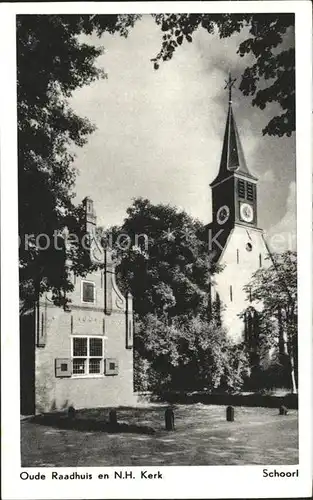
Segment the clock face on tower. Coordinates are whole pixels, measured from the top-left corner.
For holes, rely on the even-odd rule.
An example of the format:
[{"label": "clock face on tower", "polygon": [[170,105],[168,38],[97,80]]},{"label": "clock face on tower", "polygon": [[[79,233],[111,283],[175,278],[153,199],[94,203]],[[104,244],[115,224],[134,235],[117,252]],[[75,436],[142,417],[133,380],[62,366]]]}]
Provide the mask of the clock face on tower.
[{"label": "clock face on tower", "polygon": [[223,205],[218,209],[216,217],[217,219],[218,224],[222,225],[228,221],[230,214],[230,210],[228,206],[227,205]]},{"label": "clock face on tower", "polygon": [[250,204],[246,203],[241,203],[240,206],[240,218],[244,221],[249,223],[253,221],[254,215],[253,207]]}]

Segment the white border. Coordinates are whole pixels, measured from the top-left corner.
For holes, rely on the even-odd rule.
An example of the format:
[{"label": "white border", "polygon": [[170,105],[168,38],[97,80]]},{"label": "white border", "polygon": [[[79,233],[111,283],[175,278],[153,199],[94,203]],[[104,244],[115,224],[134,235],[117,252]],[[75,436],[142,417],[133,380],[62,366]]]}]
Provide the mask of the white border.
[{"label": "white border", "polygon": [[[311,30],[312,14],[310,1],[284,1],[224,2],[211,2],[81,3],[21,3],[0,5],[1,67],[0,92],[1,108],[1,200],[2,314],[2,485],[3,500],[83,498],[244,498],[265,497],[276,498],[310,497],[312,490],[312,456],[311,452],[312,436],[312,344],[311,340],[312,322],[312,243],[311,230],[312,178],[310,174],[311,165],[312,43]],[[300,340],[299,351],[300,366],[299,383],[299,399],[300,477],[296,479],[262,479],[262,466],[173,467],[161,467],[164,477],[163,481],[104,481],[23,481],[19,479],[20,467],[19,370],[11,370],[12,359],[17,359],[19,350],[18,287],[18,253],[17,236],[18,232],[17,189],[16,90],[15,13],[22,13],[122,13],[189,12],[296,12],[296,57],[297,69],[296,78],[297,100],[297,193],[299,313]],[[115,468],[89,468],[88,472],[107,472]],[[48,468],[35,468],[34,470],[47,474]],[[287,471],[295,468],[283,466],[276,469]],[[62,469],[63,473],[73,471],[73,469]],[[76,470],[84,474],[86,469]],[[130,467],[135,473],[137,467]]]}]

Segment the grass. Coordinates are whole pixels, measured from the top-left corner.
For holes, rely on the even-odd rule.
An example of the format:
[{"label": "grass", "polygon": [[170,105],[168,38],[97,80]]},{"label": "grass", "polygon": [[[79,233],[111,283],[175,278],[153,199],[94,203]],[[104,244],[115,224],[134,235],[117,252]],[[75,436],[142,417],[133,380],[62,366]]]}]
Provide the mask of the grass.
[{"label": "grass", "polygon": [[[140,433],[113,433],[97,431],[62,429],[25,420],[21,424],[21,458],[22,466],[29,467],[45,466],[49,467],[124,466],[211,465],[294,465],[298,463],[298,415],[296,410],[289,410],[288,416],[278,416],[278,409],[235,407],[235,422],[226,422],[225,406],[192,405],[178,405],[174,406],[175,418],[175,432],[169,432],[164,429],[164,405],[152,405],[130,408],[117,408],[118,421],[136,427],[151,427],[155,429],[155,435]],[[108,420],[109,408],[78,411],[77,417],[99,421]]]}]

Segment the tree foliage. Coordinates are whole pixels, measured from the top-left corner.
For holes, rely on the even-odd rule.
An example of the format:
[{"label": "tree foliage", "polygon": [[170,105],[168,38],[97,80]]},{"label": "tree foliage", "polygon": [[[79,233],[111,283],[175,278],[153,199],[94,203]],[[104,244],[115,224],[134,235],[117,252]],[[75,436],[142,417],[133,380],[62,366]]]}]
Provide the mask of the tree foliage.
[{"label": "tree foliage", "polygon": [[281,254],[271,254],[272,264],[268,267],[264,267],[257,270],[253,277],[252,281],[246,287],[246,291],[250,290],[252,300],[260,301],[264,304],[264,309],[269,315],[273,315],[279,309],[285,312],[286,317],[295,318],[297,315],[297,256],[295,251],[287,251]]},{"label": "tree foliage", "polygon": [[[79,210],[73,206],[73,191],[76,175],[72,145],[83,146],[94,127],[88,119],[78,116],[69,106],[69,99],[73,91],[98,79],[105,77],[105,73],[96,66],[96,60],[103,50],[79,41],[79,35],[95,32],[100,36],[105,30],[111,33],[118,32],[127,37],[128,30],[136,20],[136,16],[128,16],[30,15],[18,15],[17,20],[17,103],[18,125],[18,163],[20,266],[21,299],[25,302],[33,300],[39,292],[52,288],[59,295],[60,290],[70,290],[71,286],[66,274],[64,252],[56,249],[54,244],[50,245],[48,250],[40,250],[46,243],[35,238],[41,235],[43,241],[47,238],[54,243],[54,231],[61,231],[67,224],[72,233],[71,222],[77,227]],[[30,234],[34,236],[29,245]]]},{"label": "tree foliage", "polygon": [[247,355],[243,346],[233,344],[227,337],[225,331],[213,321],[209,322],[198,316],[188,319],[177,316],[172,321],[170,325],[166,324],[154,315],[148,314],[137,322],[135,342],[135,347],[140,359],[146,359],[149,363],[148,383],[145,388],[157,390],[157,391],[171,389],[219,391],[236,391],[240,389],[249,372]]},{"label": "tree foliage", "polygon": [[267,267],[261,268],[254,273],[251,282],[244,288],[253,301],[261,302],[263,306],[262,312],[259,316],[259,328],[260,332],[259,341],[259,350],[267,352],[269,347],[275,347],[283,364],[285,356],[288,360],[288,374],[292,389],[296,391],[297,371],[297,348],[298,336],[297,332],[298,328],[297,307],[297,256],[295,251],[287,251],[281,254],[272,254],[271,259],[272,264]]},{"label": "tree foliage", "polygon": [[284,35],[294,27],[294,14],[272,14],[158,14],[154,16],[157,23],[164,33],[161,48],[156,57],[152,59],[155,69],[159,68],[160,61],[167,61],[171,59],[177,48],[186,42],[192,42],[194,33],[199,29],[204,29],[211,34],[217,32],[221,39],[240,32],[244,29],[248,30],[248,37],[240,43],[237,52],[240,57],[252,55],[254,62],[246,67],[241,78],[240,88],[244,95],[253,97],[252,104],[262,109],[274,102],[278,103],[282,110],[281,114],[272,118],[263,130],[263,134],[281,136],[285,135],[290,136],[295,129],[295,51],[293,47],[283,48]]},{"label": "tree foliage", "polygon": [[[184,212],[168,205],[154,205],[146,199],[139,198],[134,201],[122,226],[113,228],[113,241],[116,254],[120,260],[118,271],[119,282],[124,291],[130,290],[134,299],[134,309],[136,313],[135,330],[135,375],[136,387],[145,390],[177,389],[238,390],[242,385],[247,372],[247,359],[244,346],[236,346],[229,341],[222,327],[220,314],[223,306],[218,299],[211,304],[210,291],[216,273],[222,269],[210,260],[204,238],[204,227],[200,222],[193,219]],[[122,242],[126,235],[133,244],[123,248]]]},{"label": "tree foliage", "polygon": [[[186,213],[168,205],[154,205],[147,199],[137,198],[127,211],[128,215],[121,227],[114,227],[112,230],[116,253],[121,262],[117,272],[123,289],[129,288],[134,298],[134,306],[137,313],[141,316],[152,313],[159,317],[171,317],[183,314],[188,316],[198,314],[206,314],[209,306],[208,299],[213,274],[219,270],[215,263],[210,260],[205,242],[202,238],[204,227],[199,221],[195,220]],[[121,234],[127,237],[132,244],[123,249]]]}]

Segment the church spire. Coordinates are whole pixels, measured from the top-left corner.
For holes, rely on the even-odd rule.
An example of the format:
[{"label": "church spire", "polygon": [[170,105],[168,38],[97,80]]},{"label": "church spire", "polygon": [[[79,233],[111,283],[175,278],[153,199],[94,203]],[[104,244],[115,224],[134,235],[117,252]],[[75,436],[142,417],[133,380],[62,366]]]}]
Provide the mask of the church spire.
[{"label": "church spire", "polygon": [[225,84],[224,90],[228,88],[229,92],[229,105],[233,104],[232,103],[232,87],[234,86],[236,79],[237,78],[232,79],[231,77],[231,73],[229,73],[229,77],[227,82],[225,79],[226,86]]},{"label": "church spire", "polygon": [[247,167],[240,139],[233,113],[232,106],[232,88],[236,80],[231,78],[231,73],[229,77],[224,88],[224,89],[228,89],[228,102],[229,100],[228,112],[224,136],[221,160],[220,165],[219,172],[217,176],[211,184],[212,186],[230,176],[232,171],[256,180],[256,178],[252,175],[250,173]]}]

